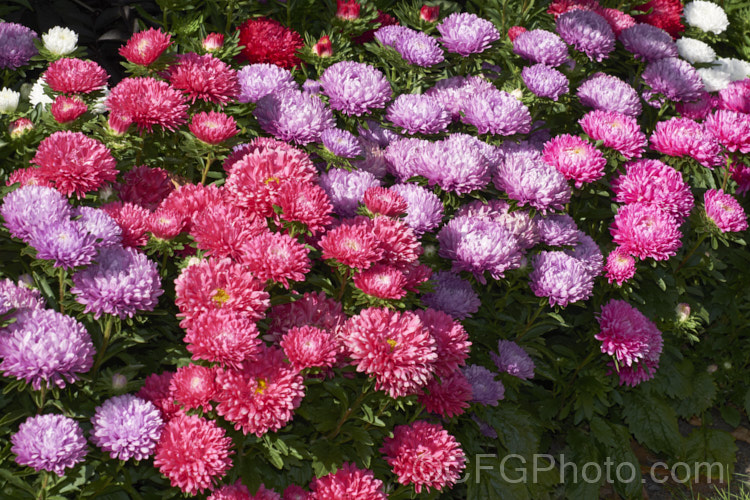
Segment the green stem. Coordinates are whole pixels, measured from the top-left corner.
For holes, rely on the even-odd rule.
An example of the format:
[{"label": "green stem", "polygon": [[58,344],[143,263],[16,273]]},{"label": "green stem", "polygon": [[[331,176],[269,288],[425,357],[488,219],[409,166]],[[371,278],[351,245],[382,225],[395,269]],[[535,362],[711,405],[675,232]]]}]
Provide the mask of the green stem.
[{"label": "green stem", "polygon": [[105,327],[103,334],[103,338],[102,343],[93,368],[91,373],[92,381],[95,376],[103,360],[110,338],[112,327],[114,320],[114,316],[108,315],[107,321]]},{"label": "green stem", "polygon": [[37,497],[37,500],[42,500],[40,499],[46,498],[47,489],[47,485],[49,480],[49,473],[46,471],[42,471],[43,479],[41,489]]},{"label": "green stem", "polygon": [[212,155],[209,153],[207,157],[205,166],[202,173],[201,182],[202,185],[205,185],[205,183],[210,166],[213,160]]},{"label": "green stem", "polygon": [[337,302],[341,302],[345,292],[347,283],[349,278],[349,273],[348,271],[343,275],[341,275],[341,287],[338,294],[336,298]]},{"label": "green stem", "polygon": [[546,306],[546,304],[542,303],[536,312],[527,324],[524,330],[517,336],[515,340],[518,341],[530,330],[534,323]]},{"label": "green stem", "polygon": [[731,170],[730,166],[731,160],[729,156],[727,156],[727,161],[721,189],[725,191],[727,185]]},{"label": "green stem", "polygon": [[47,389],[47,385],[46,382],[42,382],[41,386],[39,403],[37,413],[37,415],[41,414],[42,410],[43,410],[46,396]]},{"label": "green stem", "polygon": [[65,313],[63,302],[65,293],[65,269],[61,267],[58,274],[59,280],[59,309],[61,314]]},{"label": "green stem", "polygon": [[685,265],[688,260],[695,252],[702,243],[707,237],[709,233],[704,233],[699,239],[695,245],[690,251],[683,259],[675,270],[675,274]]},{"label": "green stem", "polygon": [[358,409],[368,392],[369,384],[365,386],[363,391],[354,402],[347,410],[338,422],[336,428],[324,439],[329,440],[337,436],[340,431],[342,426],[355,410]]}]

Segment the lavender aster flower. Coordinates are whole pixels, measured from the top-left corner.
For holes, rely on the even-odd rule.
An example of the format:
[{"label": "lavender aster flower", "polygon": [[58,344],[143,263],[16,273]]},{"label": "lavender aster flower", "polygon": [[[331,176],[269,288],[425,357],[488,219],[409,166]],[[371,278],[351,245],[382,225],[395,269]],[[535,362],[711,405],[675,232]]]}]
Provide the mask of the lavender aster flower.
[{"label": "lavender aster flower", "polygon": [[604,268],[604,259],[599,247],[590,236],[578,230],[578,232],[575,245],[573,249],[565,250],[565,253],[577,259],[593,279],[601,275]]},{"label": "lavender aster flower", "polygon": [[556,29],[561,38],[568,44],[574,46],[577,50],[586,54],[588,58],[599,62],[608,57],[615,48],[615,37],[611,28],[605,19],[594,11],[580,10],[571,10],[560,15],[556,20]]},{"label": "lavender aster flower", "polygon": [[544,30],[538,29],[521,33],[513,42],[513,52],[534,63],[539,63],[555,67],[562,65],[569,59],[567,46],[557,34]]},{"label": "lavender aster flower", "polygon": [[358,140],[352,133],[345,130],[334,128],[330,128],[321,133],[321,141],[327,149],[337,156],[344,158],[352,158],[361,155],[362,151]]},{"label": "lavender aster flower", "polygon": [[389,145],[392,141],[399,139],[401,137],[397,132],[384,128],[377,122],[370,120],[365,120],[366,127],[358,124],[357,130],[360,137],[371,142],[375,143],[380,147],[384,148]]},{"label": "lavender aster flower", "polygon": [[385,157],[388,163],[389,171],[400,181],[404,181],[418,174],[418,163],[419,158],[427,154],[426,151],[431,150],[432,146],[431,142],[426,140],[414,138],[404,138],[393,141],[389,144],[385,151]]},{"label": "lavender aster flower", "polygon": [[151,402],[130,394],[112,397],[98,407],[91,420],[93,427],[91,434],[91,439],[93,443],[104,451],[109,453],[111,458],[126,461],[133,457],[136,461],[144,460],[153,454],[164,423],[162,419],[160,410]]},{"label": "lavender aster flower", "polygon": [[470,282],[462,278],[456,273],[449,271],[440,271],[432,275],[431,282],[434,287],[434,292],[427,293],[422,296],[422,301],[426,306],[443,311],[455,319],[462,320],[470,316],[478,311],[481,304],[478,294],[473,289]]},{"label": "lavender aster flower", "polygon": [[76,301],[85,306],[85,313],[92,312],[97,319],[104,313],[118,316],[122,319],[133,316],[137,311],[152,311],[157,304],[159,296],[163,294],[156,264],[145,255],[131,248],[113,247],[100,248],[95,264],[76,272],[72,277],[73,285],[71,291],[76,297]]},{"label": "lavender aster flower", "polygon": [[53,188],[35,185],[26,185],[6,195],[0,208],[0,214],[4,217],[5,225],[12,236],[28,242],[31,232],[34,228],[43,224],[70,219],[71,213],[71,208],[66,197]]},{"label": "lavender aster flower", "polygon": [[480,134],[512,135],[520,133],[525,134],[530,131],[531,117],[529,110],[523,103],[508,93],[498,90],[494,88],[476,94],[465,103],[463,122],[475,126]]},{"label": "lavender aster flower", "polygon": [[498,353],[490,353],[493,361],[500,372],[509,374],[525,380],[533,378],[535,366],[534,362],[524,349],[514,342],[501,339],[498,343]]},{"label": "lavender aster flower", "polygon": [[662,59],[649,63],[642,75],[643,80],[652,90],[643,92],[644,98],[650,104],[659,107],[664,100],[655,95],[660,94],[673,101],[695,101],[701,97],[703,89],[703,82],[700,75],[692,65],[685,61],[678,58],[671,57]]},{"label": "lavender aster flower", "polygon": [[419,133],[424,134],[432,134],[444,131],[451,120],[450,114],[444,110],[438,101],[429,95],[403,94],[398,96],[388,108],[386,118],[397,126],[403,128],[406,133],[413,134]]},{"label": "lavender aster flower", "polygon": [[427,179],[430,186],[437,184],[441,189],[462,194],[484,188],[491,180],[489,163],[477,144],[477,139],[471,136],[463,134],[453,134],[445,140],[433,143],[424,149],[415,161],[417,175],[422,175]]},{"label": "lavender aster flower", "polygon": [[615,111],[630,116],[636,117],[641,114],[642,109],[639,96],[633,87],[616,77],[600,73],[585,81],[578,87],[577,96],[582,104],[593,108],[608,111]]},{"label": "lavender aster flower", "polygon": [[354,115],[359,116],[377,108],[383,108],[392,95],[390,84],[381,71],[367,64],[350,61],[343,61],[334,64],[326,69],[319,79],[325,95],[329,96],[329,106],[333,109],[338,110],[347,115]]},{"label": "lavender aster flower", "polygon": [[253,113],[264,131],[283,141],[292,141],[301,145],[319,141],[323,131],[335,125],[332,114],[317,96],[304,94],[298,91],[283,91],[264,96],[257,102],[257,106]]},{"label": "lavender aster flower", "polygon": [[551,246],[568,246],[577,244],[579,230],[573,218],[567,214],[553,214],[537,218],[537,225],[539,229],[540,239],[542,243]]},{"label": "lavender aster flower", "polygon": [[473,14],[465,13],[453,13],[442,21],[437,27],[442,36],[440,40],[449,52],[460,54],[465,57],[475,53],[481,53],[490,47],[491,43],[499,39],[501,35],[492,23]]},{"label": "lavender aster flower", "polygon": [[37,250],[36,258],[54,261],[52,266],[69,269],[90,264],[96,255],[96,238],[76,221],[62,220],[45,224],[41,224],[33,228],[29,237],[29,244]]},{"label": "lavender aster flower", "polygon": [[529,286],[537,297],[548,297],[551,306],[558,305],[564,307],[571,303],[587,299],[591,296],[594,282],[590,274],[578,259],[561,251],[544,251],[532,258],[533,271],[529,274]]},{"label": "lavender aster flower", "polygon": [[21,311],[31,309],[44,309],[45,303],[41,296],[40,291],[29,287],[22,283],[17,284],[8,278],[0,280],[0,316],[4,315],[14,309]]},{"label": "lavender aster flower", "polygon": [[84,460],[87,449],[87,443],[82,431],[75,420],[58,414],[46,414],[27,418],[19,427],[19,431],[11,437],[12,446],[11,450],[16,456],[16,462],[20,465],[30,466],[38,472],[42,470],[54,472],[59,476],[63,476],[67,468],[73,467]]},{"label": "lavender aster flower", "polygon": [[380,27],[374,34],[374,38],[379,41],[382,45],[394,47],[397,41],[401,39],[417,33],[417,31],[400,25],[388,25]]},{"label": "lavender aster flower", "polygon": [[531,92],[540,97],[545,97],[557,101],[559,96],[568,93],[569,89],[567,77],[563,74],[555,69],[543,64],[536,64],[529,67],[524,67],[522,71],[522,77],[524,82]]},{"label": "lavender aster flower", "polygon": [[506,229],[512,233],[517,239],[521,248],[525,250],[534,247],[539,241],[539,233],[536,222],[531,218],[527,212],[521,211],[510,212],[510,205],[504,200],[489,200],[486,204],[479,200],[476,200],[462,206],[456,211],[455,216],[468,216],[500,223]]},{"label": "lavender aster flower", "polygon": [[461,113],[465,108],[467,103],[478,93],[489,90],[494,90],[495,88],[490,82],[479,76],[461,77],[463,76],[455,76],[437,82],[434,87],[427,90],[425,94],[433,97],[442,105],[444,109],[450,113],[452,120],[457,120],[461,117]]},{"label": "lavender aster flower", "polygon": [[0,368],[6,376],[12,376],[23,380],[35,390],[40,390],[42,381],[48,386],[55,385],[60,388],[76,381],[79,374],[88,372],[93,363],[94,348],[90,337],[84,326],[72,317],[51,310],[41,309],[27,309],[18,313],[16,322],[8,326],[0,337],[0,355],[3,359]]},{"label": "lavender aster flower", "polygon": [[96,248],[117,245],[121,244],[122,236],[122,230],[115,220],[104,211],[98,208],[84,206],[80,206],[74,210],[74,216],[80,217],[76,221],[97,240],[95,244]]},{"label": "lavender aster flower", "polygon": [[378,144],[365,139],[361,135],[358,139],[358,145],[364,158],[359,160],[355,160],[351,162],[356,169],[369,172],[379,179],[386,177],[388,166],[387,161],[385,158],[385,149],[378,146]]},{"label": "lavender aster flower", "polygon": [[463,373],[472,386],[472,401],[485,406],[497,406],[500,400],[504,399],[505,389],[501,381],[495,379],[496,374],[482,366],[473,364],[463,368]]},{"label": "lavender aster flower", "polygon": [[401,195],[407,203],[407,214],[402,220],[413,229],[415,233],[419,236],[426,232],[430,232],[434,229],[441,223],[444,211],[443,205],[439,197],[427,189],[416,184],[407,183],[393,185],[390,189]]},{"label": "lavender aster flower", "polygon": [[294,80],[290,71],[275,64],[261,63],[243,67],[238,73],[238,79],[240,86],[240,92],[238,98],[239,102],[246,103],[255,103],[261,98],[269,94],[286,90],[298,90],[298,86]]},{"label": "lavender aster flower", "polygon": [[34,42],[37,38],[37,33],[22,25],[8,22],[0,22],[0,69],[7,69],[14,70],[22,66],[26,65],[31,58],[38,53]]},{"label": "lavender aster flower", "polygon": [[322,87],[318,81],[310,79],[307,79],[302,85],[302,92],[307,95],[318,95],[322,93]]},{"label": "lavender aster flower", "polygon": [[642,59],[646,61],[653,61],[669,57],[678,57],[678,51],[677,46],[670,35],[662,29],[648,24],[637,24],[622,31],[619,38],[626,50],[634,54],[636,59]]},{"label": "lavender aster flower", "polygon": [[341,169],[333,169],[321,175],[319,183],[325,191],[330,199],[335,212],[341,216],[350,217],[356,215],[358,205],[363,199],[365,191],[371,187],[377,187],[382,184],[375,176],[368,172],[362,171],[349,171]]},{"label": "lavender aster flower", "polygon": [[472,414],[471,417],[474,422],[479,426],[480,433],[484,436],[488,438],[493,440],[498,438],[497,432],[490,424],[483,420],[479,418],[476,414]]},{"label": "lavender aster flower", "polygon": [[437,42],[434,38],[424,33],[415,31],[397,38],[393,46],[403,59],[412,64],[424,67],[430,67],[444,61],[444,55]]},{"label": "lavender aster flower", "polygon": [[497,188],[506,192],[510,198],[518,201],[519,207],[528,204],[544,213],[548,210],[562,210],[565,204],[569,202],[571,194],[570,188],[564,176],[554,167],[548,165],[535,154],[522,152],[506,155],[505,161],[500,164],[495,172],[493,182]]}]

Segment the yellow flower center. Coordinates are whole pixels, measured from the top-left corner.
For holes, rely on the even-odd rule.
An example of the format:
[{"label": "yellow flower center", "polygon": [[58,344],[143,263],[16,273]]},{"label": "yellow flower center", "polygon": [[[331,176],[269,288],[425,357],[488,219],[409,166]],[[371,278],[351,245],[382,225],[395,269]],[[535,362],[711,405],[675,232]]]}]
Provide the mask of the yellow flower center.
[{"label": "yellow flower center", "polygon": [[270,177],[264,181],[264,184],[267,185],[271,182],[276,182],[274,183],[280,184],[280,179],[277,177],[273,176],[271,177]]},{"label": "yellow flower center", "polygon": [[217,307],[220,307],[226,302],[230,299],[230,295],[224,289],[220,288],[216,290],[216,291],[212,298]]},{"label": "yellow flower center", "polygon": [[391,339],[387,339],[386,341],[389,345],[391,347],[391,351],[393,351],[395,348],[397,344],[397,343],[395,340]]},{"label": "yellow flower center", "polygon": [[255,391],[256,394],[263,394],[264,391],[267,386],[267,383],[265,379],[261,378],[257,380],[257,385],[258,385]]}]

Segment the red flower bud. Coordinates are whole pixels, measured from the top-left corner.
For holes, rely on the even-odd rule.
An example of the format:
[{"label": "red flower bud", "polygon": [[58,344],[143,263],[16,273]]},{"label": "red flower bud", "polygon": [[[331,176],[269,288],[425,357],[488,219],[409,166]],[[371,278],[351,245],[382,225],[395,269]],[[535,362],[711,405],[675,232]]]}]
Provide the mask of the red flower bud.
[{"label": "red flower bud", "polygon": [[320,57],[328,57],[332,56],[333,52],[332,48],[332,44],[328,36],[326,35],[320,38],[319,40],[312,48],[313,53]]},{"label": "red flower bud", "polygon": [[337,10],[336,17],[343,20],[353,20],[359,18],[361,6],[356,0],[348,0],[344,1],[340,0],[337,0]]},{"label": "red flower bud", "polygon": [[432,23],[437,21],[439,17],[439,11],[440,7],[438,6],[431,7],[426,5],[423,5],[420,10],[420,17],[423,21],[427,22]]}]

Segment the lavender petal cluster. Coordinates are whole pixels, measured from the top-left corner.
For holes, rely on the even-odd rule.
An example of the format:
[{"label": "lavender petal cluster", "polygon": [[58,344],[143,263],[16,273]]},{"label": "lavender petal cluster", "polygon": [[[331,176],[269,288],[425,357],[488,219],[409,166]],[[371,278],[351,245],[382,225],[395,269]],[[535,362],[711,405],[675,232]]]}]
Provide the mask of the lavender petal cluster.
[{"label": "lavender petal cluster", "polygon": [[601,110],[618,112],[626,115],[635,117],[639,116],[642,110],[639,96],[633,87],[616,77],[600,73],[583,82],[577,89],[577,95],[581,103],[586,106]]},{"label": "lavender petal cluster", "polygon": [[562,65],[569,59],[567,46],[563,40],[556,34],[542,29],[536,29],[521,33],[513,42],[513,52],[534,63],[544,64],[548,66],[555,67]]},{"label": "lavender petal cluster", "polygon": [[540,97],[550,98],[556,102],[561,95],[569,93],[569,83],[567,78],[564,74],[557,70],[542,63],[523,68],[522,73],[522,77],[524,82],[531,92]]},{"label": "lavender petal cluster", "polygon": [[386,114],[386,118],[409,134],[433,134],[445,131],[451,120],[451,116],[436,99],[429,95],[409,94],[403,94],[398,96],[388,108]]},{"label": "lavender petal cluster", "polygon": [[96,408],[95,414],[91,420],[93,428],[91,432],[91,439],[94,444],[109,454],[111,458],[126,461],[132,458],[138,461],[146,459],[153,454],[164,424],[160,411],[152,402],[144,400],[131,394],[126,394],[108,399],[100,406]]},{"label": "lavender petal cluster", "polygon": [[568,44],[574,46],[578,51],[582,52],[591,60],[599,62],[608,57],[615,48],[615,35],[607,22],[601,15],[589,10],[571,10],[560,15],[556,21],[556,29],[561,38]]},{"label": "lavender petal cluster", "polygon": [[507,373],[524,380],[531,379],[534,375],[535,365],[532,359],[524,349],[514,342],[501,339],[498,343],[498,353],[491,352],[490,354],[493,361],[501,373]]},{"label": "lavender petal cluster", "polygon": [[424,294],[422,300],[425,305],[431,308],[443,311],[455,319],[460,320],[470,317],[479,310],[481,302],[477,293],[472,287],[471,283],[452,271],[439,271],[432,275],[430,283],[433,285],[434,291]]},{"label": "lavender petal cluster", "polygon": [[36,32],[20,24],[8,22],[0,22],[0,69],[4,69],[15,70],[22,66],[26,65],[32,57],[39,53],[34,43],[38,38]]},{"label": "lavender petal cluster", "polygon": [[324,94],[329,97],[329,106],[333,109],[340,111],[346,115],[360,116],[377,108],[383,108],[390,98],[392,93],[390,84],[381,71],[370,65],[351,61],[343,61],[334,64],[327,68],[319,78]]},{"label": "lavender petal cluster", "polygon": [[255,103],[261,98],[275,92],[282,92],[286,90],[299,90],[298,86],[293,77],[290,71],[275,64],[261,63],[257,64],[253,64],[243,67],[238,73],[238,79],[240,87],[240,92],[238,96],[239,103]]},{"label": "lavender petal cluster", "polygon": [[401,55],[403,59],[412,64],[422,67],[431,67],[444,61],[444,56],[443,51],[438,45],[437,41],[432,37],[424,33],[412,30],[408,30],[405,35],[396,39],[393,45],[394,49]]},{"label": "lavender petal cluster", "polygon": [[516,200],[520,206],[530,205],[545,214],[549,210],[562,210],[569,201],[571,196],[571,190],[565,178],[556,168],[546,164],[537,152],[526,152],[520,151],[506,155],[504,161],[499,164],[494,174],[493,181],[496,188],[506,192],[510,198]]},{"label": "lavender petal cluster", "polygon": [[32,230],[36,227],[46,224],[70,219],[72,211],[67,199],[58,191],[50,187],[34,185],[27,185],[15,190],[4,197],[0,212],[5,222],[5,226],[13,237],[21,239],[28,243]]},{"label": "lavender petal cluster", "polygon": [[480,365],[473,364],[464,368],[463,372],[472,387],[472,402],[487,406],[497,406],[500,400],[504,399],[505,389],[501,381],[495,379],[495,373]]},{"label": "lavender petal cluster", "polygon": [[525,134],[529,132],[531,127],[531,116],[528,108],[520,101],[505,91],[501,91],[493,87],[493,88],[475,94],[473,98],[465,103],[463,122],[476,127],[479,134],[490,134],[507,136],[517,134]]},{"label": "lavender petal cluster", "polygon": [[356,213],[359,203],[363,201],[365,192],[368,188],[381,186],[381,182],[372,174],[368,172],[359,170],[349,171],[342,169],[334,168],[327,172],[322,174],[320,178],[320,184],[327,194],[336,213],[345,217],[353,217]]},{"label": "lavender petal cluster", "polygon": [[407,214],[402,220],[413,229],[416,235],[420,236],[426,232],[430,232],[438,226],[442,221],[444,210],[443,204],[439,197],[429,190],[416,184],[408,183],[403,184],[395,184],[390,189],[401,195],[407,203]]},{"label": "lavender petal cluster", "polygon": [[84,460],[87,450],[87,442],[79,425],[74,419],[57,414],[45,414],[27,418],[20,426],[18,431],[11,438],[12,447],[10,451],[16,455],[16,462],[21,465],[33,467],[36,471],[46,470],[55,473],[62,478],[66,469],[71,468]]},{"label": "lavender petal cluster", "polygon": [[670,35],[662,29],[648,24],[639,23],[622,31],[619,36],[619,40],[629,52],[633,53],[636,59],[641,59],[649,62],[669,57],[678,57],[678,50],[677,46]]},{"label": "lavender petal cluster", "polygon": [[256,108],[253,113],[264,131],[283,141],[291,141],[301,145],[319,141],[322,133],[335,124],[332,114],[318,96],[295,91],[287,90],[266,95],[258,100]]},{"label": "lavender petal cluster", "polygon": [[334,128],[328,128],[321,135],[321,143],[333,154],[342,158],[353,158],[362,154],[362,149],[358,140],[351,132],[342,129]]},{"label": "lavender petal cluster", "polygon": [[483,52],[489,48],[492,43],[500,38],[499,32],[491,22],[469,13],[453,13],[442,21],[437,28],[441,35],[441,42],[447,51],[459,54],[465,57],[477,53]]}]

